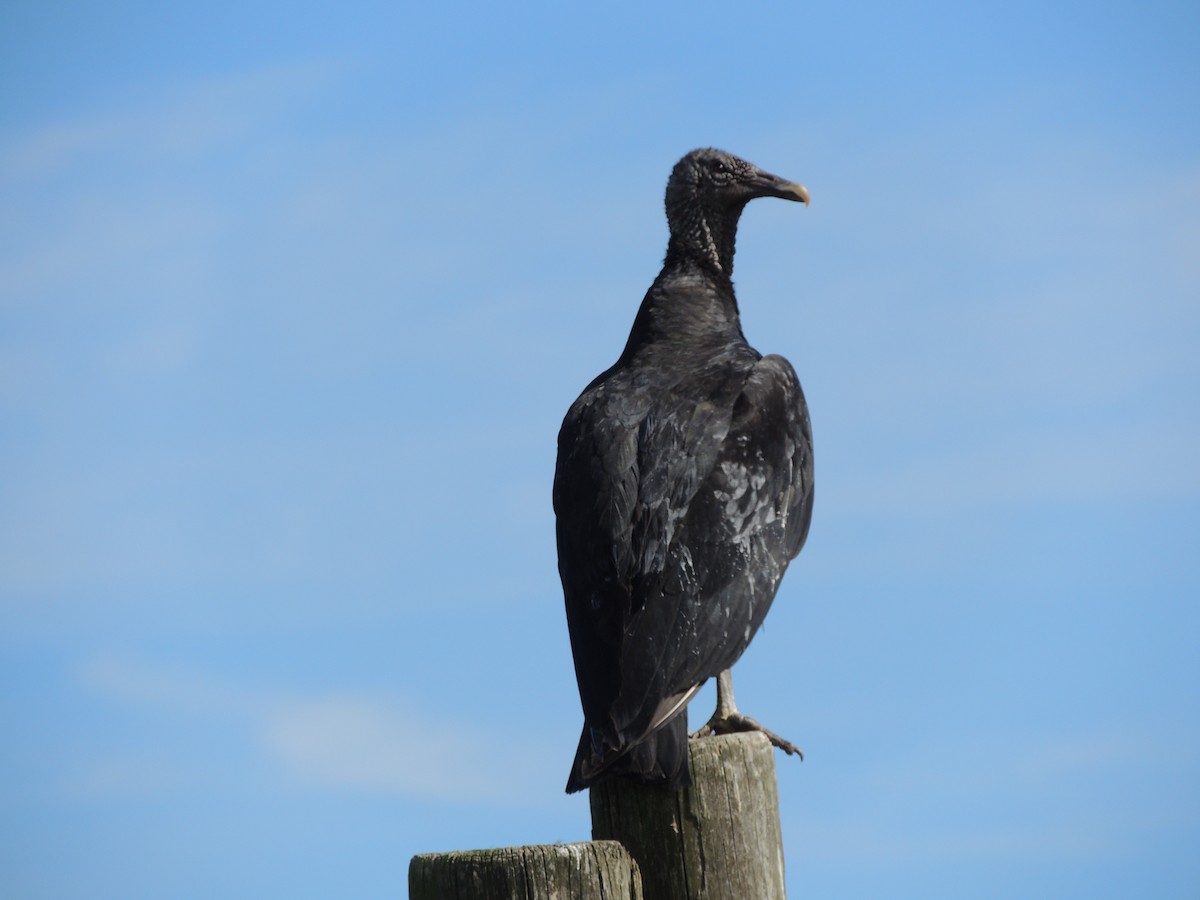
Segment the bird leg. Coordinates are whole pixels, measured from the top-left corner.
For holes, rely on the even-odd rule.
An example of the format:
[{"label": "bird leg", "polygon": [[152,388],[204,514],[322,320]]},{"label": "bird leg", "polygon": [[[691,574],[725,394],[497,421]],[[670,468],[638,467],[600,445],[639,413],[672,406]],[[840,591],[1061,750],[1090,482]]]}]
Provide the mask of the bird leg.
[{"label": "bird leg", "polygon": [[798,755],[803,761],[803,753],[800,748],[762,726],[755,720],[739,712],[736,706],[732,686],[732,669],[726,669],[719,674],[717,681],[717,704],[714,713],[707,723],[688,737],[698,738],[716,734],[756,731],[765,735],[771,744],[791,755]]}]

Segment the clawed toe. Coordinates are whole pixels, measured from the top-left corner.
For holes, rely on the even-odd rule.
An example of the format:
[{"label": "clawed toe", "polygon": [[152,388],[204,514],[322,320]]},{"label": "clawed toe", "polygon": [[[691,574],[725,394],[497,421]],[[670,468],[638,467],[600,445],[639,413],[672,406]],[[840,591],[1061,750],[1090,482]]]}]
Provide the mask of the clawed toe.
[{"label": "clawed toe", "polygon": [[707,723],[688,737],[701,738],[717,734],[725,734],[754,731],[764,734],[772,745],[791,755],[796,755],[803,761],[804,755],[799,747],[764,727],[755,720],[738,711],[733,695],[731,671],[727,669],[719,673],[717,685],[717,708]]},{"label": "clawed toe", "polygon": [[693,738],[700,738],[718,734],[728,734],[746,732],[758,732],[766,736],[772,745],[791,755],[797,755],[802,761],[804,757],[802,750],[796,745],[766,728],[755,720],[740,713],[735,713],[721,717],[714,716],[706,725],[689,735]]}]

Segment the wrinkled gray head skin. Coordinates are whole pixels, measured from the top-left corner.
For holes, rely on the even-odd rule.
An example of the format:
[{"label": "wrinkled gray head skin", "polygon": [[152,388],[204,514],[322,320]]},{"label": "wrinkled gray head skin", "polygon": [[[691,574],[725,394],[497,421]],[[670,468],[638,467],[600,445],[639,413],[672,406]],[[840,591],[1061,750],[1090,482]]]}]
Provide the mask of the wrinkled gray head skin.
[{"label": "wrinkled gray head skin", "polygon": [[775,197],[809,204],[809,194],[804,186],[768,173],[741,158],[717,149],[705,148],[691,151],[676,164],[669,179],[666,192],[666,210],[671,236],[667,260],[693,259],[727,277],[731,276],[737,221],[747,202],[758,197]]}]

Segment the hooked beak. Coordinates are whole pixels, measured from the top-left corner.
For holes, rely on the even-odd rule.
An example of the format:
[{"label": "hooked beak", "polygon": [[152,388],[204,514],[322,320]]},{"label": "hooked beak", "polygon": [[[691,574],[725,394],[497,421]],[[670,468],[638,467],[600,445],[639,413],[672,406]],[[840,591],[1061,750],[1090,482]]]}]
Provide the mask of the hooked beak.
[{"label": "hooked beak", "polygon": [[770,196],[803,203],[807,206],[810,202],[810,196],[808,191],[802,184],[791,182],[760,170],[755,177],[753,186],[756,196]]}]

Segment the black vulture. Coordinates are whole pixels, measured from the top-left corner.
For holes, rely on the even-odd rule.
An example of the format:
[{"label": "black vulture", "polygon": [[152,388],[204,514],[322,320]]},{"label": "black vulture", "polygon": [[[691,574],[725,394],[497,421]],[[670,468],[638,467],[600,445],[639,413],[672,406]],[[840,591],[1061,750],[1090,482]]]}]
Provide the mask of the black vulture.
[{"label": "black vulture", "polygon": [[689,152],[674,167],[665,192],[670,239],[662,270],[643,299],[621,358],[589,384],[568,411],[560,430],[553,493],[560,572],[576,673],[585,722],[566,791],[580,791],[604,775],[619,774],[677,789],[689,785],[686,705],[707,678],[718,676],[718,709],[702,733],[760,730],[790,754],[799,749],[736,711],[729,672],[761,625],[787,566],[806,541],[813,499],[812,438],[806,403],[795,370],[783,357],[757,353],[744,339],[731,278],[738,218],[749,200],[768,196],[809,203],[807,190],[715,148]]}]

